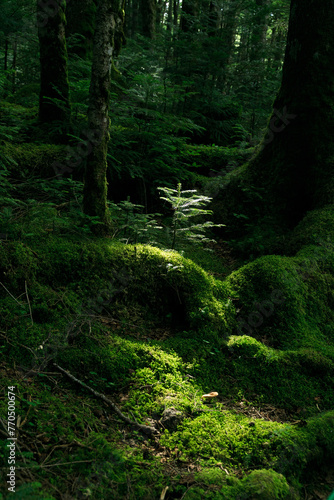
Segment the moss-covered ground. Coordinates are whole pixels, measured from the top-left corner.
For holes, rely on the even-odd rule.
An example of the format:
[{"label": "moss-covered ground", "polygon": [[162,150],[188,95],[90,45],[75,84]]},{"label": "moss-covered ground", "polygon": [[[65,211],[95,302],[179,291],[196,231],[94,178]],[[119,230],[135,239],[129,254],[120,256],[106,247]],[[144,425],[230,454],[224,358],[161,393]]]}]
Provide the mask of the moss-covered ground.
[{"label": "moss-covered ground", "polygon": [[[253,227],[246,238],[233,245],[240,250],[252,249],[252,257],[241,263],[225,244],[212,246],[208,253],[189,245],[181,254],[147,245],[126,245],[111,238],[93,238],[87,221],[75,209],[76,183],[59,178],[56,185],[41,178],[53,175],[52,162],[64,160],[63,146],[26,143],[23,129],[15,136],[15,121],[26,110],[13,106],[5,112],[11,113],[13,137],[5,137],[0,146],[1,187],[0,254],[0,395],[1,475],[0,498],[11,498],[6,485],[8,469],[7,424],[8,388],[14,386],[17,428],[15,497],[22,500],[79,498],[144,500],[201,499],[251,500],[326,499],[334,487],[334,207],[328,206],[308,213],[292,231],[274,238],[275,228],[269,228],[268,239]],[[129,419],[157,429],[159,433],[151,438],[123,422],[106,404],[60,372],[54,362],[115,403]],[[175,420],[166,420],[166,409],[173,409]],[[201,397],[214,390],[219,395],[211,399]],[[35,171],[41,176],[32,183],[28,178]]]},{"label": "moss-covered ground", "polygon": [[[275,255],[264,256],[237,268],[221,280],[179,253],[142,245],[124,245],[108,239],[80,238],[48,229],[46,219],[41,216],[38,233],[2,240],[0,248],[1,298],[1,414],[6,415],[7,387],[15,385],[17,421],[17,496],[22,499],[40,498],[153,499],[160,498],[211,499],[302,499],[314,484],[325,498],[333,486],[330,467],[334,460],[334,426],[333,395],[334,379],[333,294],[334,260],[330,224],[325,223],[332,213],[328,207],[318,213],[308,215],[291,236],[289,256]],[[116,403],[126,415],[142,424],[157,424],[160,434],[151,439],[123,423],[106,405],[57,371],[55,362]],[[160,421],[166,407],[180,411],[178,425],[164,427]],[[3,426],[2,461],[7,461],[6,432]],[[200,397],[212,390],[219,396],[211,400]],[[318,219],[323,230],[317,234],[314,228]],[[205,259],[217,260],[214,253]]]}]

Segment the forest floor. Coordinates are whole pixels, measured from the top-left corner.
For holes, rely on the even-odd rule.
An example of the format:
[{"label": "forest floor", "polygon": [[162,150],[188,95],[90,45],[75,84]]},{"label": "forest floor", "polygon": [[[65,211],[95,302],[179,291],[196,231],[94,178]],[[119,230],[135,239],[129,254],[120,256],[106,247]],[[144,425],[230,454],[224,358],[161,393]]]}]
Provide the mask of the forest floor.
[{"label": "forest floor", "polygon": [[[14,387],[16,407],[16,496],[22,500],[67,500],[80,498],[127,500],[325,500],[334,488],[334,210],[332,205],[309,213],[285,239],[279,252],[270,252],[263,241],[263,252],[244,260],[223,238],[209,245],[208,252],[189,244],[180,253],[148,244],[126,244],[114,238],[96,238],[78,206],[82,184],[71,179],[44,180],[45,169],[62,153],[57,145],[0,143],[1,176],[0,267],[1,436],[0,457],[3,462],[0,498],[11,498],[6,487],[8,452],[6,446],[9,387]],[[55,363],[110,400],[132,421],[158,430],[159,434],[150,436],[121,420],[109,407],[55,368]],[[213,391],[219,394],[209,402],[203,396]]]}]

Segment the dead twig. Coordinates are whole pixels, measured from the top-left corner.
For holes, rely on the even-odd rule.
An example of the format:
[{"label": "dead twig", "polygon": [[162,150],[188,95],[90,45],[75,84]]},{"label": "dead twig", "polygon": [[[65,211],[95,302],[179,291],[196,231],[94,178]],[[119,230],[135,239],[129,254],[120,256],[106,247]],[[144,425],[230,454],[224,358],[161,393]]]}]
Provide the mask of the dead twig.
[{"label": "dead twig", "polygon": [[77,446],[91,450],[93,450],[94,449],[81,443],[76,440],[74,440],[70,443],[57,445],[53,446],[51,450],[41,464],[41,466],[44,466],[47,461],[56,449],[65,448],[69,448],[75,446]]},{"label": "dead twig", "polygon": [[5,286],[1,281],[0,284],[12,298],[15,302],[21,306],[22,305],[11,293]]},{"label": "dead twig", "polygon": [[96,391],[89,386],[55,363],[53,364],[56,368],[66,375],[71,379],[92,393],[96,397],[102,400],[109,405],[112,409],[120,418],[122,420],[129,425],[136,428],[142,432],[151,436],[159,434],[159,431],[153,427],[144,425],[138,423],[133,421],[123,414],[116,404],[112,402],[112,401],[102,394]]},{"label": "dead twig", "polygon": [[32,312],[29,298],[28,293],[27,287],[27,283],[25,280],[25,292],[29,308],[30,316],[32,325],[32,327],[34,323],[33,321]]}]

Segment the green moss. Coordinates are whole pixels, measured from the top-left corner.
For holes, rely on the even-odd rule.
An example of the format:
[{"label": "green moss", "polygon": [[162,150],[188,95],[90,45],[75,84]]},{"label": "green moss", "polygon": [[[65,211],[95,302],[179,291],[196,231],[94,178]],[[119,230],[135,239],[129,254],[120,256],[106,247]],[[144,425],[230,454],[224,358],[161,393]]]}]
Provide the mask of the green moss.
[{"label": "green moss", "polygon": [[[182,470],[178,479],[167,474],[152,448],[143,453],[142,442],[130,450],[119,441],[118,424],[93,415],[100,406],[83,391],[64,380],[56,384],[58,393],[47,399],[55,387],[47,374],[43,391],[25,381],[19,391],[41,402],[31,413],[31,433],[52,435],[49,452],[56,444],[55,438],[71,444],[79,439],[83,446],[71,453],[70,475],[79,479],[82,490],[95,498],[108,498],[112,490],[115,498],[154,499],[168,485],[170,495],[188,498],[236,499],[259,498],[296,499],[292,486],[303,484],[309,472],[331,462],[334,455],[333,412],[318,413],[331,408],[334,382],[333,319],[333,263],[330,248],[308,244],[293,257],[265,256],[234,271],[224,282],[217,280],[192,261],[178,254],[143,245],[129,246],[102,239],[80,241],[51,234],[48,238],[31,238],[25,242],[7,241],[0,246],[0,262],[2,277],[0,312],[2,318],[1,351],[10,364],[48,373],[53,359],[95,389],[112,397],[125,413],[142,423],[161,418],[164,408],[173,407],[182,413],[183,421],[174,432],[163,432],[160,442],[169,462],[200,465],[193,483],[186,487]],[[255,417],[263,406],[288,411],[284,424]],[[219,393],[219,399],[209,404],[203,402],[201,395],[214,390]],[[67,459],[62,449],[52,451],[53,460]],[[26,415],[29,397],[24,395],[19,411]],[[246,474],[242,480],[235,477],[236,469]],[[262,314],[262,323],[254,326],[259,319],[254,312]],[[128,493],[129,478],[133,485]],[[247,321],[248,329],[239,319]]]},{"label": "green moss", "polygon": [[63,146],[59,146],[52,144],[34,144],[30,143],[16,144],[5,143],[0,146],[0,154],[9,159],[8,166],[12,174],[22,176],[22,172],[28,175],[36,174],[45,177],[55,176],[55,172],[52,166],[55,162],[62,163],[66,161],[66,152]]},{"label": "green moss", "polygon": [[304,247],[312,245],[317,245],[320,254],[321,251],[333,253],[334,227],[334,205],[328,205],[322,208],[308,212],[306,215],[293,231],[289,239],[288,246],[288,250],[292,253],[299,251]]},{"label": "green moss", "polygon": [[258,470],[251,472],[252,473],[241,481],[244,496],[252,499],[253,500],[278,500],[290,498],[290,488],[285,478],[281,475],[272,470]]},{"label": "green moss", "polygon": [[[75,243],[65,242],[60,239],[50,239],[47,247],[43,242],[43,253],[36,249],[43,261],[40,271],[41,278],[59,286],[68,283],[69,274],[73,284],[80,282],[79,293],[89,293],[90,298],[98,297],[100,291],[110,289],[109,295],[117,295],[117,303],[126,303],[129,308],[131,303],[138,311],[138,306],[150,321],[157,323],[164,322],[186,327],[205,328],[212,324],[212,334],[219,338],[227,329],[229,310],[222,302],[228,299],[228,292],[225,286],[188,259],[183,258],[176,252],[166,252],[153,247],[138,245],[134,247],[129,245],[111,244],[101,241],[97,243]],[[110,287],[114,287],[114,294]]]},{"label": "green moss", "polygon": [[315,260],[304,254],[299,254],[296,258],[275,256],[268,256],[258,259],[234,272],[226,280],[229,287],[234,290],[235,298],[239,305],[240,313],[237,317],[239,334],[267,337],[267,341],[274,347],[284,349],[317,346],[321,343],[320,339],[324,340],[329,330],[326,325],[332,325],[334,321],[333,310],[333,275],[321,269],[329,259],[323,259],[321,252]]}]

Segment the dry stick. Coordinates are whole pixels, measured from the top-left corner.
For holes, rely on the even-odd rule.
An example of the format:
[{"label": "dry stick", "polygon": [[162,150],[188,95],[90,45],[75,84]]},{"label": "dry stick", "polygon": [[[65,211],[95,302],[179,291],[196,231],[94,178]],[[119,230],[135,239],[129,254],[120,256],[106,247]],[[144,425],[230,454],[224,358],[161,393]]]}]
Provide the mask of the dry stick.
[{"label": "dry stick", "polygon": [[67,375],[71,379],[76,382],[83,387],[88,390],[96,397],[101,399],[108,404],[117,415],[126,423],[149,435],[156,435],[160,433],[154,427],[143,425],[133,421],[124,415],[116,405],[104,395],[96,391],[90,387],[86,384],[75,377],[70,373],[55,363],[52,364],[63,373]]},{"label": "dry stick", "polygon": [[0,284],[6,291],[14,300],[15,301],[20,305],[22,305],[9,291],[1,281]]},{"label": "dry stick", "polygon": [[25,291],[28,304],[30,313],[30,317],[31,319],[32,325],[34,324],[33,321],[32,312],[29,298],[28,293],[27,287],[27,283],[25,280]]}]

